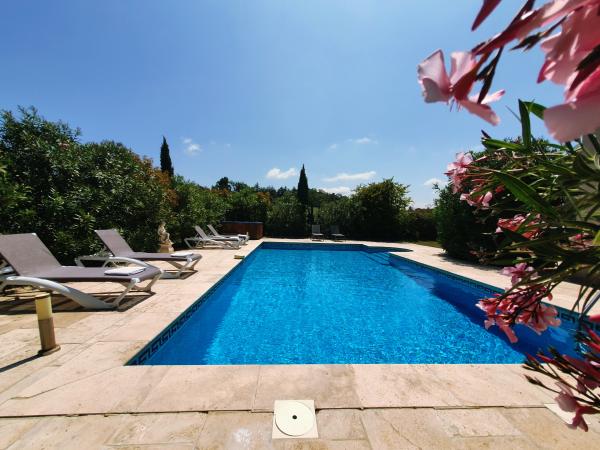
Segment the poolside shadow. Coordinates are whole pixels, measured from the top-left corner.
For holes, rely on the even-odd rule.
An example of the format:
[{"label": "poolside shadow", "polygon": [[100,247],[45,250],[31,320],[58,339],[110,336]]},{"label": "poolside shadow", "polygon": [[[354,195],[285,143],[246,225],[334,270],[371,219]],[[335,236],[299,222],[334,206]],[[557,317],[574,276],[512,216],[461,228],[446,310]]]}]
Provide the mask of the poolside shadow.
[{"label": "poolside shadow", "polygon": [[40,358],[40,356],[36,354],[34,354],[23,359],[6,365],[7,366],[0,367],[0,373],[2,373],[18,367],[22,365]]},{"label": "poolside shadow", "polygon": [[[0,315],[9,315],[36,314],[35,302],[29,297],[34,291],[23,294],[0,294]],[[53,312],[72,312],[95,311],[83,307],[75,302],[59,294],[52,294],[51,299]],[[142,292],[134,292],[128,294],[115,311],[121,312],[126,311],[154,295],[154,293]],[[92,293],[99,298],[107,297],[115,294],[111,292]]]}]

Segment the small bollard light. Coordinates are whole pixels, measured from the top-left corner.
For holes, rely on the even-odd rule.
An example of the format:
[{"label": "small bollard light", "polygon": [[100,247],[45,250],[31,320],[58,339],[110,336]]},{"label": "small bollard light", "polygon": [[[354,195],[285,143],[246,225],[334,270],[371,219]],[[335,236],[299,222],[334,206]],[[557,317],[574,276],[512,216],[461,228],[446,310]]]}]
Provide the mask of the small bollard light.
[{"label": "small bollard light", "polygon": [[45,291],[34,296],[36,312],[37,314],[40,337],[41,345],[41,349],[38,353],[39,356],[43,356],[48,355],[60,350],[60,346],[56,342],[53,321],[53,316],[51,298],[50,294]]}]

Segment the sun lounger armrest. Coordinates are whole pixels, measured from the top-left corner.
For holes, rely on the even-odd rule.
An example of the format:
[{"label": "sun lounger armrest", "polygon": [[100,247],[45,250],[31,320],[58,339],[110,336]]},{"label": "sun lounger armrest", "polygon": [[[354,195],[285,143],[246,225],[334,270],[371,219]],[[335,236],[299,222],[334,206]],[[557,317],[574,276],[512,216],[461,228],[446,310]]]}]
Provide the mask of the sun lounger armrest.
[{"label": "sun lounger armrest", "polygon": [[112,263],[119,263],[119,262],[132,264],[137,265],[143,267],[154,267],[149,264],[145,262],[133,258],[123,257],[107,256],[95,255],[90,255],[86,256],[82,256],[75,259],[76,264],[81,267],[85,267],[83,261],[90,261],[103,262],[102,266],[106,266]]},{"label": "sun lounger armrest", "polygon": [[143,267],[153,267],[152,265],[137,259],[125,257],[117,257],[111,256],[113,257],[109,257],[107,261],[104,265],[106,265],[109,263],[115,263],[122,262],[137,265]]}]

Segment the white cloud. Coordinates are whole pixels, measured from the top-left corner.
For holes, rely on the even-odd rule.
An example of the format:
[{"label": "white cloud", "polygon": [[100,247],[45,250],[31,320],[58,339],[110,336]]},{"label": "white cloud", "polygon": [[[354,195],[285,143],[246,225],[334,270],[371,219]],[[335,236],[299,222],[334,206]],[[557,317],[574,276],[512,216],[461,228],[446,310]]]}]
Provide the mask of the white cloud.
[{"label": "white cloud", "polygon": [[333,177],[326,178],[322,179],[327,182],[350,181],[364,181],[368,180],[372,178],[376,175],[376,171],[369,171],[365,172],[352,174],[344,173],[340,173]]},{"label": "white cloud", "polygon": [[295,168],[291,168],[285,171],[280,170],[282,169],[276,168],[272,168],[267,172],[266,177],[266,178],[271,179],[278,179],[282,180],[290,178],[298,175],[298,173],[296,169]]},{"label": "white cloud", "polygon": [[363,138],[349,139],[347,140],[350,142],[358,145],[377,144],[378,144],[378,141],[368,137],[361,137]]},{"label": "white cloud", "polygon": [[187,155],[192,156],[196,155],[197,154],[202,150],[201,146],[193,141],[193,139],[189,138],[184,138],[182,141],[185,146],[184,151]]},{"label": "white cloud", "polygon": [[320,189],[325,192],[334,194],[338,194],[347,196],[351,194],[354,190],[350,188],[345,186],[336,186],[338,187],[320,188]]},{"label": "white cloud", "polygon": [[442,186],[446,184],[444,181],[434,177],[429,179],[424,182],[424,186],[431,187],[432,187],[437,184],[438,185]]},{"label": "white cloud", "polygon": [[328,148],[330,150],[334,150],[338,148],[338,144],[336,143],[331,144]]}]

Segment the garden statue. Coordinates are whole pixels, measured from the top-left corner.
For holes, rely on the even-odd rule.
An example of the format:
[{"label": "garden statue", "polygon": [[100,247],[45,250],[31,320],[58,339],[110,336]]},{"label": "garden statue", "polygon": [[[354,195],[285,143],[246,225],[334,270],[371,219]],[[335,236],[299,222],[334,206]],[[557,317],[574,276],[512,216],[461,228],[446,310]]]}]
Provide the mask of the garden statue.
[{"label": "garden statue", "polygon": [[174,251],[173,244],[170,239],[170,235],[167,231],[165,227],[166,224],[163,220],[158,227],[159,243],[159,247],[158,252],[163,253],[170,253]]}]

